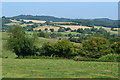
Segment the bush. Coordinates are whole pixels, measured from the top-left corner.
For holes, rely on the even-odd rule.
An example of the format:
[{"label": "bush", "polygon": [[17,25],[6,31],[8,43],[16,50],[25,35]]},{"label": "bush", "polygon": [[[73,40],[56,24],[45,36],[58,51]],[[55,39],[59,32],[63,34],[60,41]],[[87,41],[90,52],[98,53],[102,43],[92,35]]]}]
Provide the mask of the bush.
[{"label": "bush", "polygon": [[73,45],[69,40],[63,39],[65,40],[59,40],[57,43],[53,44],[47,43],[43,45],[41,50],[44,50],[40,52],[42,52],[41,55],[47,56],[51,56],[64,57],[65,58],[72,57],[70,56],[74,54],[74,50]]},{"label": "bush", "polygon": [[113,53],[120,54],[120,42],[115,42],[111,45],[112,51]]},{"label": "bush", "polygon": [[74,51],[74,55],[76,55],[80,54],[80,53],[82,50],[82,44],[80,43],[73,43]]},{"label": "bush", "polygon": [[82,53],[83,51],[82,55],[83,55],[90,58],[98,58],[102,56],[110,53],[111,51],[110,45],[109,41],[104,38],[98,37],[93,37],[89,38],[89,39],[84,41],[83,43],[83,47],[82,51],[83,49]]},{"label": "bush", "polygon": [[99,57],[99,61],[112,62],[120,61],[120,55],[116,54],[109,54],[104,56],[100,58]]}]

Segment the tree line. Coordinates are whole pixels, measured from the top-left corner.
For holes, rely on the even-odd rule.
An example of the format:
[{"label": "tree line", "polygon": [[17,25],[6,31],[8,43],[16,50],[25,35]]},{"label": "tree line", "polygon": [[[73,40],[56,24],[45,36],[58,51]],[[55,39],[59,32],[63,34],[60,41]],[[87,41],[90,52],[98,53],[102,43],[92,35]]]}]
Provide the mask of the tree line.
[{"label": "tree line", "polygon": [[101,37],[94,37],[92,36],[85,40],[81,43],[74,43],[67,39],[57,40],[59,41],[53,44],[49,43],[46,43],[41,46],[43,47],[39,47],[35,46],[36,35],[31,36],[26,34],[24,29],[19,26],[18,26],[14,28],[13,28],[8,31],[9,35],[8,43],[8,47],[11,48],[11,49],[18,57],[23,56],[21,57],[30,56],[51,56],[58,57],[69,58],[80,55],[81,56],[91,58],[99,58],[105,55],[113,53],[111,54],[119,54],[120,50],[120,42],[113,42],[111,45],[108,39]]}]

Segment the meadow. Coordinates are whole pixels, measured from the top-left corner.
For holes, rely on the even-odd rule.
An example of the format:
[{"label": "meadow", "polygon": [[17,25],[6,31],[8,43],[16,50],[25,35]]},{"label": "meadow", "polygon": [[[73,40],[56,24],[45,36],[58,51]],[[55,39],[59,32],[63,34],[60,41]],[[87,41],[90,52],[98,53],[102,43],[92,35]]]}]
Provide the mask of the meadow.
[{"label": "meadow", "polygon": [[57,59],[59,60],[53,59],[3,59],[2,62],[3,72],[2,74],[4,78],[118,78],[118,63],[110,62],[91,62],[77,61],[79,62],[75,61],[66,59]]},{"label": "meadow", "polygon": [[[5,45],[6,43],[7,37],[8,39],[7,33],[3,32],[2,33],[3,37],[0,40],[0,42],[1,40],[3,45],[2,48],[2,57],[3,55],[2,62],[2,74],[3,78],[118,78],[118,63],[116,62],[101,62],[83,61],[75,61],[71,59],[16,59],[17,56],[11,51],[7,49]],[[54,39],[48,39],[39,37],[38,40],[37,45],[40,46],[46,42],[54,43],[58,40]]]}]

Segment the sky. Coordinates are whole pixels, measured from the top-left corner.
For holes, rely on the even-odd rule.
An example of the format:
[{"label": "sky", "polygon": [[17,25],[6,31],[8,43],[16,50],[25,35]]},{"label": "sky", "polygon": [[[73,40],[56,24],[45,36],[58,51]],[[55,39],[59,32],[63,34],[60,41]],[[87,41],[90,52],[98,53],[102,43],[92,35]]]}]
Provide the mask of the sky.
[{"label": "sky", "polygon": [[66,18],[71,18],[76,19],[74,18],[83,19],[88,19],[103,18],[107,18],[115,20],[118,19],[118,2],[2,2],[2,16],[6,16],[8,17],[20,15],[40,15],[51,16]]}]

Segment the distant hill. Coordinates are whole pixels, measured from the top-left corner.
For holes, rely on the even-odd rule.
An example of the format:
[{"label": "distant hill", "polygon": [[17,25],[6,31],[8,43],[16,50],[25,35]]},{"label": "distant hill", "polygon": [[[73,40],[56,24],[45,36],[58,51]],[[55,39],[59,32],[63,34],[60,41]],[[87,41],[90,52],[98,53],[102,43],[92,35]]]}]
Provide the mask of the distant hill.
[{"label": "distant hill", "polygon": [[[25,15],[18,15],[20,16],[9,17],[10,20],[11,19],[21,19],[36,20],[46,21],[61,22],[74,22],[84,26],[90,26],[88,27],[97,26],[102,26],[112,28],[118,28],[118,21],[117,20],[113,20],[106,18],[91,19],[73,19],[63,18],[59,18],[51,16],[39,16]],[[11,22],[9,21],[8,18],[4,18],[3,23],[9,22],[7,23]],[[6,19],[8,20],[5,20]],[[4,22],[5,21],[7,22]]]},{"label": "distant hill", "polygon": [[49,21],[58,22],[66,22],[70,21],[70,19],[64,18],[58,18],[51,16],[38,16],[26,15],[21,15],[17,16],[11,18],[18,19],[24,19],[37,20]]}]

